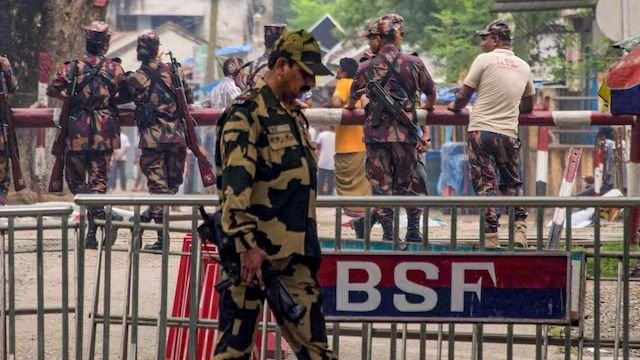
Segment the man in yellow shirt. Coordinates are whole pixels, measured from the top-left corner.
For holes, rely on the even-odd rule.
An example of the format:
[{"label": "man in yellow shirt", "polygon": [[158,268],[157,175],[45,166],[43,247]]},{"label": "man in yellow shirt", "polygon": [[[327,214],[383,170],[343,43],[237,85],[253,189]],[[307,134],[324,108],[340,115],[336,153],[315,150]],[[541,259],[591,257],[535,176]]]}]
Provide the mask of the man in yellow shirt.
[{"label": "man in yellow shirt", "polygon": [[[353,196],[364,196],[371,195],[371,187],[366,177],[365,166],[366,151],[363,139],[363,125],[337,125],[335,131],[335,186],[338,195]],[[358,64],[356,60],[346,57],[341,59],[336,75],[337,80],[336,88],[330,103],[330,107],[337,108],[343,108],[347,103],[352,82],[358,68]],[[364,208],[345,208],[344,213],[351,217],[362,218],[364,214]],[[364,237],[360,231],[356,231],[356,237],[360,238]],[[359,100],[355,107],[361,107]]]}]

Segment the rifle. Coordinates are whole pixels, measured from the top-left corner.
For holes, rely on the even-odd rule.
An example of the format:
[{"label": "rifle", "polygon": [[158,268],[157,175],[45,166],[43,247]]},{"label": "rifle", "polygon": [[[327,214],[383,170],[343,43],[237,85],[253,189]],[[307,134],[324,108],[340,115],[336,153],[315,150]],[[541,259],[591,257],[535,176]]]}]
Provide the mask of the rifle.
[{"label": "rifle", "polygon": [[379,125],[382,112],[386,109],[390,113],[393,118],[397,119],[406,124],[411,126],[417,130],[417,124],[408,116],[404,110],[378,82],[374,80],[370,80],[367,87],[370,98],[375,99],[375,105],[372,110],[372,119],[376,122],[371,124],[375,127]]},{"label": "rifle", "polygon": [[[215,289],[220,292],[228,288],[232,285],[237,285],[241,283],[240,270],[240,259],[235,247],[235,243],[232,238],[227,237],[222,231],[221,216],[220,210],[212,215],[207,214],[202,205],[199,210],[204,223],[198,226],[197,231],[202,241],[213,243],[218,249],[220,258],[220,262],[228,277],[215,285]],[[265,260],[262,265],[262,273],[265,286],[264,292],[268,302],[279,322],[282,317],[293,323],[299,324],[306,312],[306,307],[297,303],[283,283],[278,277],[278,272],[273,267],[270,261]]]},{"label": "rifle", "polygon": [[26,184],[22,172],[20,164],[17,139],[10,107],[7,100],[8,98],[8,87],[6,83],[5,70],[0,67],[0,80],[1,84],[0,93],[0,120],[4,128],[3,134],[7,153],[10,159],[14,187],[15,191],[19,191],[25,188]]},{"label": "rifle", "polygon": [[59,120],[59,126],[60,130],[56,139],[53,145],[51,153],[55,158],[54,167],[53,165],[48,192],[61,192],[63,188],[64,158],[66,150],[66,142],[68,134],[68,124],[71,108],[71,104],[76,92],[77,82],[77,74],[78,60],[73,60],[71,79],[67,89],[67,96],[63,101],[62,107]]},{"label": "rifle", "polygon": [[197,159],[199,169],[203,185],[206,187],[216,184],[216,177],[213,171],[212,166],[203,152],[198,143],[195,127],[196,123],[189,112],[183,81],[180,72],[180,65],[173,56],[172,52],[168,52],[171,61],[170,68],[178,108],[182,115],[181,120],[184,126],[185,138],[186,145],[192,152]]}]

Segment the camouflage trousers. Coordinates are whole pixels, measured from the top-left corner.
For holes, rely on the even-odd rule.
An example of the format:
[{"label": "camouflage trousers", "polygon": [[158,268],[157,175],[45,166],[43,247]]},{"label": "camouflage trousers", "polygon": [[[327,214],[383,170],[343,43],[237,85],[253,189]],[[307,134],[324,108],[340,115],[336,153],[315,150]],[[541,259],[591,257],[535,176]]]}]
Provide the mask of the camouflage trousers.
[{"label": "camouflage trousers", "polygon": [[[111,150],[107,151],[67,151],[65,158],[65,177],[70,191],[73,195],[86,193],[95,194],[103,194],[107,192],[108,171],[112,154]],[[101,207],[93,207],[88,209],[90,218],[100,217],[104,217],[104,209]]]},{"label": "camouflage trousers", "polygon": [[[522,195],[522,182],[520,177],[519,160],[520,140],[504,135],[486,131],[473,131],[468,133],[469,160],[470,176],[476,194],[482,196],[495,196],[498,192],[505,196],[515,196]],[[487,208],[485,214],[485,233],[497,232],[499,225],[499,215],[494,208]],[[514,212],[516,221],[526,219],[527,215],[526,209],[522,207],[515,207]]]},{"label": "camouflage trousers", "polygon": [[[416,169],[417,161],[416,148],[415,144],[410,144],[395,142],[393,143],[367,143],[366,146],[367,157],[366,162],[366,173],[373,190],[373,195],[414,195],[418,194],[419,183],[416,177]],[[374,216],[376,221],[380,222],[383,226],[392,224],[393,220],[393,209],[389,208],[378,208],[374,210]],[[406,208],[408,218],[419,217],[421,210],[418,208]]]},{"label": "camouflage trousers", "polygon": [[[164,148],[145,148],[141,150],[140,163],[140,168],[147,178],[147,186],[151,194],[174,194],[178,192],[180,186],[183,182],[183,177],[186,155],[186,147],[182,146],[176,146]],[[153,206],[151,209],[151,216],[157,222],[161,222],[162,218],[162,206]]]},{"label": "camouflage trousers", "polygon": [[9,170],[10,161],[9,157],[6,151],[0,151],[0,196],[6,197],[6,195],[9,191],[10,183],[10,168]]},{"label": "camouflage trousers", "polygon": [[[285,259],[272,262],[275,269],[280,271],[279,278],[298,304],[305,306],[307,310],[300,323],[293,323],[277,314],[276,318],[284,337],[299,360],[330,360],[337,359],[328,347],[325,321],[322,312],[322,298],[321,289],[316,278],[317,266],[309,265],[317,261],[302,257],[290,259]],[[262,314],[265,297],[264,292],[257,287],[249,287],[243,283],[237,286],[233,285],[221,292],[219,302],[219,332],[214,356],[215,360],[249,360],[254,347],[254,343],[257,331],[257,320]]]}]

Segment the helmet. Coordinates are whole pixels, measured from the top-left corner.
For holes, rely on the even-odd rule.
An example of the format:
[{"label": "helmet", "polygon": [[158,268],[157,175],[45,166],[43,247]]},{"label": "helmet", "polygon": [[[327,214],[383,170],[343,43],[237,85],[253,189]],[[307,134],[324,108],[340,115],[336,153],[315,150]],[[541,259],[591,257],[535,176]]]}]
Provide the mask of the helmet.
[{"label": "helmet", "polygon": [[480,36],[493,35],[497,35],[504,38],[510,38],[510,34],[511,30],[509,25],[504,20],[498,19],[488,24],[484,29],[476,31],[476,35]]},{"label": "helmet", "polygon": [[84,27],[85,34],[86,40],[99,43],[105,43],[109,41],[111,34],[109,30],[109,25],[104,22],[100,21],[93,21],[89,25]]},{"label": "helmet", "polygon": [[159,37],[154,32],[150,31],[149,31],[138,36],[137,45],[138,43],[138,48],[145,48],[151,50],[156,50],[159,48],[160,42]]}]

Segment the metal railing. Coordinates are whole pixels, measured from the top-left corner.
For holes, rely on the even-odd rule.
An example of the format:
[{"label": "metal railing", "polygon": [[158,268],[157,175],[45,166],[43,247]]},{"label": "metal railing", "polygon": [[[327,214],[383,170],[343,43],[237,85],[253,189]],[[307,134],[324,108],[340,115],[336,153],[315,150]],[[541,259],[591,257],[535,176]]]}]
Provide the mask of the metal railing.
[{"label": "metal railing", "polygon": [[[12,359],[18,357],[16,353],[16,328],[17,317],[29,317],[36,316],[36,332],[35,336],[36,348],[29,353],[30,358],[45,359],[45,314],[61,314],[60,323],[61,355],[63,359],[69,358],[69,341],[70,335],[69,316],[74,310],[69,304],[69,281],[71,277],[69,271],[68,217],[72,212],[72,206],[6,206],[0,208],[0,219],[8,221],[6,225],[0,226],[2,241],[0,248],[0,278],[2,282],[2,296],[0,300],[0,333],[3,337],[1,344],[1,355],[3,359]],[[45,283],[46,277],[44,263],[44,217],[59,218],[60,246],[57,250],[60,252],[60,282],[53,285],[54,288],[59,288],[61,292],[60,304],[53,306],[45,307]],[[23,285],[30,278],[16,275],[16,232],[21,231],[31,231],[36,230],[35,239],[35,264],[27,263],[29,267],[34,266],[35,272],[36,302],[36,307],[25,306],[21,300],[29,297],[27,293],[21,292],[17,298],[16,293],[17,282]],[[35,226],[16,226],[16,218],[35,217]],[[47,273],[53,270],[47,268]],[[20,268],[25,265],[22,261]],[[47,335],[52,337],[56,335]]]},{"label": "metal railing", "polygon": [[[175,267],[174,256],[188,256],[198,261],[191,261],[189,309],[198,309],[200,296],[198,283],[202,274],[202,252],[196,235],[190,253],[172,250],[170,231],[189,232],[194,236],[199,219],[196,207],[217,205],[217,197],[204,195],[182,196],[126,196],[78,195],[75,202],[81,206],[80,228],[85,228],[84,208],[106,205],[107,219],[104,223],[106,239],[110,239],[112,232],[126,226],[131,229],[131,238],[125,249],[103,240],[104,248],[96,253],[96,265],[91,296],[85,296],[85,280],[86,258],[94,252],[84,249],[84,232],[80,230],[76,245],[75,359],[94,358],[101,328],[102,358],[165,358],[168,327],[187,327],[189,334],[189,358],[194,360],[197,349],[197,333],[199,329],[217,327],[216,321],[200,319],[196,311],[191,311],[188,318],[169,317],[168,307],[173,289],[169,284]],[[588,319],[581,317],[574,328],[565,326],[563,335],[553,334],[544,325],[534,325],[536,335],[514,331],[513,325],[506,325],[506,331],[487,330],[484,325],[474,324],[470,327],[457,324],[406,324],[402,323],[380,324],[364,323],[360,325],[333,323],[328,326],[332,347],[338,352],[347,345],[350,354],[339,354],[341,359],[361,358],[410,359],[414,355],[424,359],[430,347],[426,343],[435,341],[436,357],[461,358],[457,354],[459,341],[471,342],[470,358],[480,359],[491,353],[485,347],[498,343],[506,344],[506,358],[520,358],[514,351],[514,345],[535,345],[535,359],[547,358],[548,346],[563,346],[566,360],[572,357],[572,348],[576,347],[580,359],[586,346],[594,347],[594,359],[600,358],[600,348],[610,347],[620,351],[623,358],[629,358],[630,349],[640,349],[640,339],[630,339],[629,260],[640,258],[640,253],[631,252],[628,241],[623,241],[622,251],[602,253],[601,224],[596,215],[593,228],[593,250],[586,251],[586,256],[593,260],[593,317]],[[379,249],[403,251],[431,251],[445,244],[447,249],[484,248],[484,233],[478,225],[478,241],[459,244],[459,208],[511,207],[517,205],[535,209],[535,251],[545,251],[544,209],[559,206],[566,208],[567,218],[562,246],[566,249],[574,247],[571,223],[572,208],[595,207],[598,215],[600,207],[624,208],[622,241],[630,238],[629,209],[640,205],[640,198],[482,197],[319,197],[318,207],[335,208],[335,231],[322,230],[323,245],[339,251],[357,245],[365,252]],[[342,207],[387,207],[419,207],[425,209],[422,224],[423,241],[419,244],[407,244],[399,240],[400,211],[394,212],[394,239],[392,243],[373,240],[367,223],[364,240],[357,241],[342,235]],[[603,278],[600,271],[602,258],[616,258],[620,268],[615,280],[620,287],[616,295],[616,319],[622,320],[613,337],[603,337],[600,322],[603,317],[600,304]],[[191,225],[172,224],[169,216],[159,225],[140,224],[140,208],[145,205],[162,205],[166,215],[171,213],[171,206],[191,206]],[[153,252],[159,264],[151,269],[160,273],[157,285],[158,291],[152,305],[143,293],[154,285],[141,279],[149,265],[142,270],[140,256],[150,256]],[[437,208],[450,208],[448,237],[433,237],[428,221],[429,213]],[[161,229],[163,233],[163,248],[160,253],[140,249],[142,229]],[[45,295],[38,291],[38,358],[44,358],[44,332],[40,317],[48,311],[42,305]],[[134,207],[133,223],[112,222],[113,207]],[[37,213],[40,208],[30,207],[13,214],[12,208],[0,208],[0,218],[15,216],[40,214],[39,219],[49,215]],[[9,271],[14,250],[11,239],[16,230],[10,226],[5,230],[9,237],[9,245],[2,259],[7,259]],[[15,326],[9,320],[7,354],[15,354]],[[513,211],[509,210],[508,248],[512,249],[514,234]],[[69,338],[63,330],[61,358],[71,358],[68,345]],[[141,336],[142,326],[155,328],[155,341],[151,350],[149,336]],[[388,343],[388,354],[373,351],[374,341]],[[84,303],[90,297],[89,324],[85,323]],[[123,267],[121,257],[114,260],[114,250],[127,252]],[[68,224],[62,221],[62,243],[66,244]],[[70,309],[65,310],[63,306],[53,312],[63,314],[63,328]],[[10,275],[2,284],[10,290],[16,274]],[[358,346],[352,346],[354,339],[361,339],[359,356],[351,355]],[[155,316],[141,315],[141,309],[154,308]],[[585,324],[592,321],[592,336],[585,335]],[[36,263],[41,264],[43,248],[37,247]],[[112,349],[111,340],[120,338],[118,349]],[[38,234],[42,233],[45,224],[38,220]],[[263,323],[264,328],[277,331],[273,324]],[[115,285],[123,285],[122,293],[113,290]],[[118,304],[123,307],[119,313],[112,311]],[[112,332],[114,325],[119,327],[119,335]],[[69,251],[62,248],[62,258]],[[120,293],[121,297],[114,299],[114,293]],[[61,280],[68,283],[69,275]]]}]

